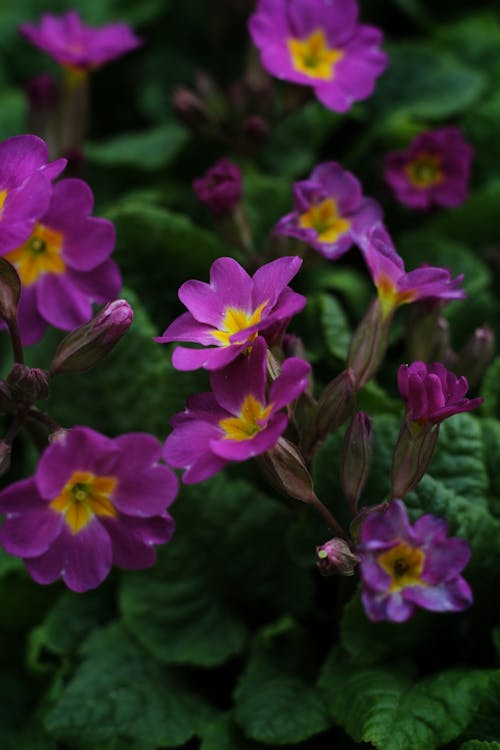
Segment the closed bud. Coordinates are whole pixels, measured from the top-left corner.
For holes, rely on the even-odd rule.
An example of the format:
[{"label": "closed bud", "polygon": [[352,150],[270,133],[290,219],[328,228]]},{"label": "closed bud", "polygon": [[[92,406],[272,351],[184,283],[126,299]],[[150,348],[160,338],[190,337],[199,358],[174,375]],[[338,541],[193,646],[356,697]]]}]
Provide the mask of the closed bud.
[{"label": "closed bud", "polygon": [[100,362],[113,348],[128,330],[132,322],[134,314],[130,304],[121,298],[109,303],[86,324],[78,328],[63,339],[56,352],[50,368],[51,374],[82,372],[91,368]]},{"label": "closed bud", "polygon": [[15,363],[7,378],[7,382],[10,387],[10,391],[15,403],[25,408],[29,407],[40,400],[48,398],[49,392],[49,380],[47,372],[38,368],[31,368],[19,363]]},{"label": "closed bud", "polygon": [[438,300],[425,299],[412,303],[408,318],[407,345],[408,356],[411,361],[420,360],[428,362],[437,361],[450,361],[453,356],[450,340],[449,323],[441,314],[444,303]]},{"label": "closed bud", "polygon": [[358,412],[353,418],[344,436],[343,451],[341,462],[341,481],[345,495],[355,516],[359,499],[365,484],[370,469],[373,444],[371,420],[366,413]]},{"label": "closed bud", "polygon": [[373,302],[353,335],[349,349],[347,363],[354,373],[356,384],[358,390],[369,381],[379,368],[386,353],[393,314],[393,311],[384,315],[379,301],[377,297]]},{"label": "closed bud", "polygon": [[11,445],[5,441],[3,439],[0,443],[0,477],[6,474],[10,467],[11,463]]},{"label": "closed bud", "polygon": [[206,124],[208,120],[205,105],[201,98],[195,93],[184,87],[179,87],[174,90],[172,98],[173,108],[178,119],[187,127],[195,130],[198,126]]},{"label": "closed bud", "polygon": [[312,478],[307,468],[303,457],[298,449],[288,440],[280,438],[274,447],[269,451],[256,459],[270,484],[278,491],[288,496],[306,503],[313,501],[315,497]]},{"label": "closed bud", "polygon": [[320,396],[317,407],[315,438],[315,443],[320,444],[326,437],[328,433],[337,430],[349,417],[354,409],[356,392],[354,373],[351,369],[346,369],[328,384]]},{"label": "closed bud", "polygon": [[333,538],[324,544],[316,547],[316,563],[319,570],[322,575],[327,576],[338,574],[346,576],[352,576],[359,562],[359,558],[352,552],[347,542],[340,538]]},{"label": "closed bud", "polygon": [[14,266],[3,258],[0,258],[0,315],[7,323],[16,324],[17,318],[17,309],[19,301],[21,289],[20,279]]},{"label": "closed bud", "polygon": [[439,424],[434,424],[427,422],[420,423],[407,418],[403,422],[393,454],[391,473],[391,498],[402,499],[415,487],[426,472],[431,462],[437,443],[439,432]]},{"label": "closed bud", "polygon": [[495,348],[495,339],[493,331],[489,327],[485,326],[477,329],[459,354],[454,367],[455,372],[459,375],[465,375],[468,381],[470,387],[477,385],[481,380],[485,373],[494,356]]},{"label": "closed bud", "polygon": [[263,142],[268,138],[270,129],[268,122],[265,119],[258,115],[252,115],[243,123],[243,132],[246,137],[253,141],[258,143]]}]

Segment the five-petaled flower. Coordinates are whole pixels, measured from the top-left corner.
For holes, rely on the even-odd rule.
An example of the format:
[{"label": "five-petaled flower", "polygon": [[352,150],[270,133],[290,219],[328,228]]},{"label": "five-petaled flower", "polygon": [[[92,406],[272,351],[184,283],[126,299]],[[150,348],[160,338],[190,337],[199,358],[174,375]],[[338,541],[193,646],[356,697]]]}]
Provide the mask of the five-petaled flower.
[{"label": "five-petaled flower", "polygon": [[228,461],[244,461],[272,449],[287,427],[288,421],[284,408],[298,397],[307,387],[310,364],[298,358],[289,358],[283,362],[281,373],[272,383],[266,395],[267,346],[263,338],[258,336],[249,355],[240,357],[225,368],[212,373],[210,379],[212,392],[198,394],[189,399],[186,410],[172,417],[171,423],[174,429],[165,442],[163,457],[172,467],[185,469],[182,480],[188,484],[203,481],[222,469]]},{"label": "five-petaled flower", "polygon": [[48,54],[57,62],[65,67],[82,73],[94,69],[139,47],[142,43],[126,23],[114,23],[98,27],[83,24],[77,11],[71,10],[61,16],[56,16],[49,13],[43,14],[39,26],[31,24],[21,24],[20,31],[30,42]]},{"label": "five-petaled flower", "polygon": [[252,278],[233,258],[220,258],[213,263],[210,272],[210,284],[195,280],[186,281],[179,289],[179,298],[189,310],[175,320],[156,341],[160,343],[183,341],[201,344],[204,349],[175,348],[172,359],[173,365],[180,370],[192,370],[202,367],[208,370],[219,369],[233,361],[238,355],[251,347],[258,333],[275,332],[278,324],[283,324],[292,316],[302,310],[306,302],[305,297],[292,291],[286,284],[297,274],[302,262],[299,257],[291,256],[279,259],[260,267]]},{"label": "five-petaled flower", "polygon": [[385,511],[376,511],[368,514],[361,528],[361,542],[357,550],[360,557],[361,574],[363,582],[362,599],[366,613],[371,620],[378,621],[386,619],[403,623],[414,614],[416,607],[439,612],[454,612],[463,610],[472,603],[472,593],[468,584],[460,574],[469,561],[471,548],[465,539],[447,538],[447,524],[445,520],[431,515],[423,515],[411,526],[404,503],[399,500],[393,500]]},{"label": "five-petaled flower", "polygon": [[366,233],[372,226],[381,221],[382,212],[379,206],[374,200],[363,197],[360,183],[355,176],[334,162],[326,162],[315,167],[308,179],[294,184],[294,211],[281,219],[276,227],[275,232],[298,238],[317,250],[329,260],[335,260],[346,252],[353,244],[357,236]]},{"label": "five-petaled flower", "polygon": [[384,225],[380,224],[375,226],[359,239],[359,244],[366,263],[376,286],[383,316],[387,318],[400,306],[421,299],[435,298],[447,301],[466,297],[466,293],[460,286],[463,280],[463,274],[453,279],[448,269],[423,265],[412,271],[406,272],[402,258],[398,254]]},{"label": "five-petaled flower", "polygon": [[427,209],[433,204],[448,207],[456,207],[467,199],[469,174],[473,153],[473,147],[465,141],[460,130],[454,127],[446,127],[423,133],[414,139],[407,150],[388,154],[385,160],[385,178],[399,201],[416,209]]},{"label": "five-petaled flower", "polygon": [[471,399],[465,398],[468,388],[468,383],[465,376],[458,377],[451,372],[441,363],[427,364],[417,360],[410,365],[406,364],[400,366],[398,373],[398,384],[399,390],[406,402],[406,416],[408,420],[415,422],[437,424],[455,414],[472,410],[479,407],[484,401],[481,397]]},{"label": "five-petaled flower", "polygon": [[23,559],[30,574],[38,583],[47,584],[61,578],[70,589],[80,592],[97,587],[108,574],[112,564],[129,569],[143,569],[154,564],[156,557],[154,546],[169,541],[174,529],[174,521],[165,510],[175,499],[179,482],[170,468],[160,463],[160,444],[153,436],[143,433],[131,433],[112,439],[85,427],[75,427],[57,436],[43,453],[34,476],[11,485],[0,493],[0,511],[6,515],[0,531],[0,542],[6,551]]},{"label": "five-petaled flower", "polygon": [[339,112],[346,112],[352,106],[353,102],[367,98],[374,90],[376,78],[384,71],[388,63],[386,54],[379,49],[383,36],[377,28],[358,24],[358,3],[353,0],[259,0],[257,10],[249,20],[249,29],[254,43],[260,50],[264,67],[274,76],[296,83],[313,87],[315,95],[326,107]]},{"label": "five-petaled flower", "polygon": [[19,326],[23,344],[33,344],[41,338],[48,324],[63,330],[71,330],[88,321],[92,316],[92,302],[105,303],[117,296],[121,286],[121,275],[115,262],[109,257],[113,250],[115,242],[115,231],[112,223],[105,219],[92,217],[93,193],[84,181],[69,178],[54,185],[48,210],[35,224],[31,234],[20,246],[6,254],[5,258],[15,266],[22,284],[22,291],[19,309]]}]

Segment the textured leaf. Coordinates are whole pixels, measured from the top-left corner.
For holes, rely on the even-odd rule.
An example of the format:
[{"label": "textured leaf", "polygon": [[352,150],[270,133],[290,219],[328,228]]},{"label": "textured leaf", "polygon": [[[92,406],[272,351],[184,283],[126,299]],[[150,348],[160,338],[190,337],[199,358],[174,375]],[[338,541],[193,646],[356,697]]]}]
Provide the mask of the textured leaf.
[{"label": "textured leaf", "polygon": [[235,725],[233,720],[230,715],[224,715],[206,729],[204,732],[200,750],[257,750],[258,746],[244,737],[240,729]]},{"label": "textured leaf", "polygon": [[60,741],[66,743],[76,750],[156,750],[159,746],[174,747],[184,743],[200,730],[209,719],[210,713],[203,701],[187,691],[161,666],[139,647],[118,623],[93,634],[82,646],[82,662],[45,718],[45,725],[48,732]]},{"label": "textured leaf", "polygon": [[459,746],[458,750],[500,750],[500,742],[492,742],[477,740],[471,740],[464,743]]},{"label": "textured leaf", "polygon": [[416,682],[410,669],[404,664],[386,667],[356,667],[341,650],[335,649],[331,654],[322,671],[319,683],[324,692],[332,715],[356,741],[372,742],[379,750],[434,750],[457,737],[462,733],[473,716],[482,695],[487,693],[491,672],[479,670],[447,670]]},{"label": "textured leaf", "polygon": [[[489,689],[486,695],[482,695],[480,703],[476,711],[473,719],[466,733],[467,737],[472,739],[477,743],[480,739],[484,745],[479,745],[478,750],[496,750],[497,743],[500,744],[500,670],[496,670],[490,681]],[[489,742],[493,743],[493,747],[488,745]]]},{"label": "textured leaf", "polygon": [[500,416],[500,357],[496,357],[488,369],[484,377],[482,385],[481,394],[484,398],[484,402],[481,408],[482,412],[489,416]]},{"label": "textured leaf", "polygon": [[257,249],[264,245],[279,219],[292,210],[292,193],[289,179],[261,174],[257,172],[245,171],[244,180],[244,204],[252,231],[255,246]]},{"label": "textured leaf", "polygon": [[86,144],[85,152],[90,161],[106,166],[117,167],[131,167],[141,170],[155,170],[166,166],[179,154],[189,137],[187,131],[175,122],[169,122],[154,129],[133,133],[120,134],[106,141]]},{"label": "textured leaf", "polygon": [[321,319],[326,345],[329,352],[334,356],[342,361],[346,359],[351,337],[351,330],[345,313],[337,299],[330,295],[322,294],[318,298]]}]

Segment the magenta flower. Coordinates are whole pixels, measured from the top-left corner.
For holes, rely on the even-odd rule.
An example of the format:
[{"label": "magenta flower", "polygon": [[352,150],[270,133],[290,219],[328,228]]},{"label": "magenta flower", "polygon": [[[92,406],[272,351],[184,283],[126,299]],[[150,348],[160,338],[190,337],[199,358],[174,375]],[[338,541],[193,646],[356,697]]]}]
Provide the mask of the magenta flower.
[{"label": "magenta flower", "polygon": [[371,229],[363,236],[358,239],[365,260],[377,289],[383,316],[387,317],[399,306],[413,302],[420,299],[433,298],[444,300],[463,299],[467,293],[459,287],[463,280],[463,275],[459,275],[454,280],[447,269],[422,265],[421,267],[407,273],[402,259],[398,254],[387,231],[383,225],[379,224]]},{"label": "magenta flower", "polygon": [[297,273],[302,263],[300,258],[293,256],[278,259],[261,267],[252,278],[233,258],[220,258],[213,263],[210,272],[210,284],[194,280],[186,282],[179,288],[179,298],[189,310],[175,320],[156,341],[163,343],[182,341],[197,343],[206,347],[202,349],[175,348],[171,362],[178,370],[193,370],[202,367],[208,370],[214,370],[224,367],[251,346],[258,333],[276,333],[278,323],[282,324],[303,308],[306,302],[305,297],[292,291],[287,284]]},{"label": "magenta flower", "polygon": [[112,439],[85,427],[75,427],[58,435],[41,456],[35,475],[11,485],[0,493],[0,511],[6,515],[0,531],[0,543],[8,553],[22,558],[30,574],[38,583],[47,584],[61,578],[70,589],[80,592],[96,587],[107,577],[112,564],[129,569],[143,569],[154,564],[156,556],[154,545],[167,542],[173,534],[174,522],[165,509],[175,500],[178,484],[174,474],[167,466],[160,464],[160,444],[153,436],[142,433],[131,433]]},{"label": "magenta flower", "polygon": [[33,135],[19,135],[6,140],[0,143],[0,254],[3,254],[26,240],[29,236],[36,221],[47,211],[52,191],[52,180],[58,177],[66,165],[66,159],[60,159],[48,164],[48,149],[43,140]]},{"label": "magenta flower", "polygon": [[335,162],[327,162],[317,166],[306,181],[294,183],[294,211],[281,219],[274,230],[278,233],[298,238],[317,250],[329,260],[335,260],[346,252],[353,244],[357,235],[365,233],[376,223],[381,222],[382,212],[379,206],[374,200],[363,197],[360,183],[353,174],[345,170]]},{"label": "magenta flower", "polygon": [[377,28],[358,24],[358,3],[354,0],[259,0],[256,11],[249,21],[249,29],[253,42],[260,50],[263,64],[267,71],[276,77],[312,87],[317,98],[327,107],[338,112],[346,112],[354,102],[371,96],[375,86],[375,79],[387,68],[388,60],[386,54],[379,49],[383,36]]},{"label": "magenta flower", "polygon": [[416,607],[439,612],[454,612],[463,610],[472,603],[472,591],[460,573],[470,560],[470,546],[466,540],[457,538],[447,538],[447,524],[445,520],[431,515],[423,515],[411,526],[404,503],[399,500],[393,500],[385,511],[376,511],[368,514],[361,528],[361,543],[357,550],[361,560],[361,574],[363,582],[362,601],[369,620],[378,621],[387,619],[396,622],[404,622],[414,614]]},{"label": "magenta flower", "polygon": [[232,212],[241,199],[243,190],[241,169],[235,164],[226,159],[222,159],[217,162],[201,177],[194,180],[193,188],[199,200],[206,205],[214,215],[221,216]]},{"label": "magenta flower", "polygon": [[87,184],[77,179],[65,179],[54,186],[48,210],[36,223],[30,236],[23,244],[4,256],[15,266],[22,282],[22,291],[19,309],[19,323],[23,344],[33,344],[41,338],[48,324],[64,330],[71,330],[88,321],[92,316],[92,302],[105,303],[117,296],[121,286],[121,276],[117,266],[110,258],[115,242],[115,232],[112,223],[105,219],[91,217],[94,196]]},{"label": "magenta flower", "polygon": [[77,11],[71,10],[60,17],[49,13],[43,14],[38,27],[32,24],[21,24],[20,31],[30,42],[50,55],[59,64],[82,72],[94,69],[140,46],[142,43],[126,23],[113,23],[99,28],[83,24]]},{"label": "magenta flower", "polygon": [[284,360],[280,376],[272,382],[266,397],[267,346],[263,338],[258,336],[249,355],[240,357],[224,369],[212,373],[210,379],[212,392],[198,394],[190,399],[185,411],[174,416],[171,421],[174,430],[166,440],[162,454],[165,461],[173,467],[185,469],[182,481],[187,484],[203,481],[222,469],[228,461],[244,461],[270,450],[276,443],[286,428],[288,421],[283,409],[306,389],[311,365],[297,357]]},{"label": "magenta flower", "polygon": [[440,363],[427,364],[418,360],[410,365],[406,364],[400,366],[398,372],[398,388],[406,403],[406,415],[409,420],[419,422],[439,423],[452,415],[472,410],[479,407],[483,402],[483,398],[465,399],[468,388],[468,383],[465,376],[457,377]]},{"label": "magenta flower", "polygon": [[427,209],[434,204],[451,208],[461,205],[467,198],[469,174],[473,155],[473,148],[464,139],[459,129],[454,127],[446,127],[420,134],[412,142],[407,150],[388,154],[385,160],[385,179],[393,190],[398,200],[405,204],[418,209]]}]

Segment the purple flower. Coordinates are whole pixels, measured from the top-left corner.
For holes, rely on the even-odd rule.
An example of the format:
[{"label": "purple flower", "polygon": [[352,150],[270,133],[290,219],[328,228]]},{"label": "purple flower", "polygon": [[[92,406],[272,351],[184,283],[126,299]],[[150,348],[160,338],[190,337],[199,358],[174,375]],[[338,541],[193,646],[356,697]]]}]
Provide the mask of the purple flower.
[{"label": "purple flower", "polygon": [[427,364],[419,360],[410,365],[406,364],[400,366],[398,372],[398,388],[406,403],[406,415],[411,421],[420,422],[438,423],[455,414],[472,410],[479,407],[483,402],[482,398],[469,399],[464,397],[468,389],[468,383],[465,376],[458,377],[446,369],[444,365],[440,363]]},{"label": "purple flower", "polygon": [[217,162],[201,177],[194,180],[193,188],[199,200],[206,205],[214,215],[221,216],[232,212],[241,199],[242,195],[242,172],[238,166],[227,159],[222,159]]},{"label": "purple flower", "polygon": [[345,112],[352,106],[353,102],[367,98],[374,91],[375,79],[387,68],[388,60],[386,54],[379,49],[383,36],[377,28],[358,24],[358,5],[356,0],[265,0],[259,0],[256,12],[249,20],[249,30],[253,41],[260,50],[264,67],[274,76],[296,83],[313,87],[315,95],[327,107],[338,112]]},{"label": "purple flower", "polygon": [[352,245],[357,235],[365,233],[382,218],[382,212],[379,206],[374,200],[363,197],[361,186],[356,177],[335,162],[326,162],[317,166],[306,181],[294,183],[294,211],[281,219],[274,230],[278,233],[295,237],[305,242],[330,260],[335,260],[346,252]]},{"label": "purple flower", "polygon": [[267,347],[263,338],[258,337],[249,355],[241,357],[224,369],[212,373],[210,379],[212,392],[198,394],[189,399],[185,411],[174,416],[171,422],[174,429],[164,444],[163,457],[171,466],[184,469],[183,482],[188,484],[203,481],[222,469],[228,461],[244,461],[270,450],[276,443],[286,428],[288,421],[282,410],[307,388],[310,365],[301,359],[291,358],[284,361],[280,375],[272,383],[266,398],[266,381]]},{"label": "purple flower", "polygon": [[48,164],[48,150],[43,140],[33,135],[19,135],[6,140],[0,143],[0,255],[24,242],[30,234],[36,221],[44,214],[48,207],[52,190],[52,180],[59,176],[67,162],[63,158]]},{"label": "purple flower", "polygon": [[83,24],[77,11],[72,10],[59,17],[48,13],[42,15],[40,25],[22,24],[19,31],[33,44],[44,51],[60,64],[82,72],[93,69],[118,57],[140,46],[142,43],[126,23],[115,23],[100,27],[87,26]]},{"label": "purple flower", "polygon": [[427,209],[433,204],[449,207],[457,207],[467,199],[469,174],[474,149],[464,139],[459,129],[454,127],[446,127],[420,134],[412,142],[408,150],[387,154],[385,161],[385,178],[399,201],[416,209]]},{"label": "purple flower", "polygon": [[402,259],[398,254],[387,231],[383,225],[379,224],[371,229],[363,236],[359,238],[360,247],[377,289],[381,307],[384,317],[390,315],[397,307],[422,299],[432,298],[444,300],[463,299],[466,295],[465,291],[459,287],[463,280],[463,275],[459,275],[453,280],[448,269],[422,265],[421,267],[407,273]]},{"label": "purple flower", "polygon": [[176,348],[172,358],[173,366],[180,370],[193,370],[202,367],[208,370],[214,370],[224,367],[251,346],[258,333],[277,332],[276,323],[283,323],[304,308],[306,297],[292,291],[287,285],[299,270],[302,262],[300,258],[292,256],[278,259],[261,267],[252,278],[233,258],[220,258],[213,263],[210,272],[210,284],[194,280],[186,282],[179,288],[179,298],[189,310],[171,324],[161,337],[154,339],[160,343],[183,341],[201,344],[203,349]]},{"label": "purple flower", "polygon": [[117,265],[109,257],[114,247],[115,235],[113,224],[109,220],[92,217],[93,195],[87,184],[80,180],[71,178],[61,181],[54,186],[48,210],[37,222],[30,237],[21,245],[4,257],[16,267],[22,283],[22,291],[19,309],[19,323],[23,344],[33,344],[41,338],[48,324],[64,330],[71,330],[88,321],[92,316],[92,302],[105,303],[116,297],[121,286],[121,277]]},{"label": "purple flower", "polygon": [[459,574],[470,560],[470,548],[467,541],[459,538],[447,538],[447,524],[445,520],[431,515],[423,515],[411,526],[404,503],[399,500],[393,500],[386,511],[376,511],[368,514],[361,528],[361,543],[357,550],[361,560],[361,574],[363,582],[362,601],[368,617],[373,621],[388,620],[404,622],[414,614],[416,607],[439,612],[463,610],[472,603],[472,592],[467,582]]},{"label": "purple flower", "polygon": [[61,578],[70,589],[80,592],[97,587],[108,574],[112,564],[129,569],[141,569],[154,565],[156,554],[153,545],[167,542],[172,537],[174,522],[165,509],[175,500],[178,484],[175,475],[168,467],[159,463],[161,446],[154,436],[143,433],[128,433],[112,440],[84,426],[59,433],[42,455],[34,476],[11,485],[0,493],[0,511],[6,515],[0,531],[0,542],[6,551],[23,559],[30,574],[38,583],[47,584]]}]

